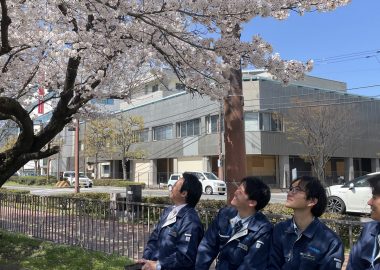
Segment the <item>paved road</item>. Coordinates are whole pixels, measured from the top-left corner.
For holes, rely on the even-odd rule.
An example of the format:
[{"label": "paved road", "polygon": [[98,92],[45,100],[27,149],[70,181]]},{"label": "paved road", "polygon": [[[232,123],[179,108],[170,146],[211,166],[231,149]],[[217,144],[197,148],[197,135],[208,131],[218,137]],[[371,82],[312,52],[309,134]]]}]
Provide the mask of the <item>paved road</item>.
[{"label": "paved road", "polygon": [[[4,187],[9,188],[15,189],[30,190],[32,194],[44,196],[50,196],[56,194],[74,193],[74,188],[45,188],[33,186],[14,186],[4,185]],[[81,188],[80,191],[83,192],[97,192],[120,193],[125,193],[127,189],[120,187],[98,186],[91,188]],[[166,196],[170,193],[166,190],[150,189],[143,189],[141,194],[145,197],[154,196]],[[281,203],[285,202],[286,198],[286,193],[280,192],[273,192],[271,198],[271,203]],[[226,195],[209,195],[203,194],[201,199],[220,200],[226,200]]]}]

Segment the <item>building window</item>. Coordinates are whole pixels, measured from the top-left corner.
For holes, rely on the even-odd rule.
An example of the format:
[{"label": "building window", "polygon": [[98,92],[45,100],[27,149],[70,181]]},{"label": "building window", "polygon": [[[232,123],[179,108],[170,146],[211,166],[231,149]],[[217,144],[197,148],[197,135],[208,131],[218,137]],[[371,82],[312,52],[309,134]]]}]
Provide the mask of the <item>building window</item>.
[{"label": "building window", "polygon": [[272,113],[271,116],[271,131],[282,131],[282,115],[281,115],[277,113]]},{"label": "building window", "polygon": [[271,123],[271,118],[269,113],[260,113],[260,120],[259,118],[260,130],[263,131],[271,131],[270,125]]},{"label": "building window", "polygon": [[181,83],[176,83],[175,87],[177,91],[178,90],[182,90],[181,91],[185,90],[185,85]]},{"label": "building window", "polygon": [[111,105],[114,105],[114,99],[94,99],[90,101],[92,102],[90,103],[95,104]]},{"label": "building window", "polygon": [[153,85],[152,88],[152,92],[155,92],[159,90],[159,85],[157,84],[155,85]]},{"label": "building window", "polygon": [[141,130],[134,132],[133,137],[134,135],[133,141],[136,142],[148,142],[149,140],[149,129],[145,129]]},{"label": "building window", "polygon": [[199,119],[195,119],[178,123],[177,124],[177,137],[182,137],[199,135],[200,133],[200,119],[198,118]]},{"label": "building window", "polygon": [[260,115],[260,130],[263,131],[282,131],[282,117],[281,115],[277,113],[273,113],[261,112]]},{"label": "building window", "polygon": [[245,131],[282,131],[282,115],[278,113],[272,112],[245,112]]},{"label": "building window", "polygon": [[169,125],[154,127],[153,130],[153,140],[156,141],[161,140],[172,139],[173,132],[172,130],[172,126],[171,124]]},{"label": "building window", "polygon": [[259,113],[257,112],[245,112],[245,131],[259,131]]},{"label": "building window", "polygon": [[108,163],[102,163],[101,166],[101,175],[104,177],[110,177],[110,164]]},{"label": "building window", "polygon": [[[210,115],[206,117],[206,130],[208,134],[215,133],[217,133],[219,129],[218,127],[219,123],[218,121],[219,119],[219,115]],[[221,128],[222,132],[224,130],[224,126],[223,115],[222,116]]]}]

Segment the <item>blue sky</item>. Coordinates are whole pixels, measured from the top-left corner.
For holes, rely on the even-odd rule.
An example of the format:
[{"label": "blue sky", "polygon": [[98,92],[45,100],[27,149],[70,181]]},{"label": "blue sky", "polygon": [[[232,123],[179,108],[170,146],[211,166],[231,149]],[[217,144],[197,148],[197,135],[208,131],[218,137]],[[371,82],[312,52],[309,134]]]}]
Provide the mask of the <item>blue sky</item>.
[{"label": "blue sky", "polygon": [[357,89],[351,88],[380,85],[380,0],[353,0],[350,4],[330,12],[318,12],[306,13],[303,17],[293,12],[287,20],[281,21],[270,18],[256,18],[244,27],[242,38],[244,40],[250,39],[254,34],[258,34],[272,45],[275,52],[279,53],[283,59],[293,59],[305,61],[309,59],[315,59],[314,68],[310,75],[346,82],[350,93],[371,96],[380,96],[380,86]]}]

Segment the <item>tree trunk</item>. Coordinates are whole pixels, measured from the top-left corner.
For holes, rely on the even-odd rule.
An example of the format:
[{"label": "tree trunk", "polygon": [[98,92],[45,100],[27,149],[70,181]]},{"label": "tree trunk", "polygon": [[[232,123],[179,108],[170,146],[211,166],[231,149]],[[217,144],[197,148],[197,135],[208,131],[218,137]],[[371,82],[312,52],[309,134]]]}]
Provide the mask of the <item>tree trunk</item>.
[{"label": "tree trunk", "polygon": [[98,170],[98,154],[95,154],[95,160],[94,169],[95,179],[99,179]]},{"label": "tree trunk", "polygon": [[[228,92],[228,96],[224,98],[224,123],[225,129],[224,133],[225,151],[225,178],[227,186],[227,203],[230,204],[239,183],[242,178],[246,176],[246,156],[245,141],[244,118],[244,113],[243,109],[244,101],[242,85],[242,73],[241,68],[237,69],[229,68],[223,72],[223,77],[230,81],[230,87]],[[233,26],[233,31],[226,33],[221,34],[226,38],[240,39],[240,26],[237,24]],[[229,58],[224,58],[226,63],[230,62]]]},{"label": "tree trunk", "polygon": [[[81,59],[78,57],[76,58],[70,58],[68,62],[65,82],[63,91],[60,94],[60,98],[49,122],[39,134],[34,134],[33,122],[29,115],[29,112],[24,109],[16,99],[5,97],[0,97],[0,113],[3,119],[17,119],[17,123],[20,129],[18,138],[14,146],[10,149],[4,152],[0,152],[0,187],[18,170],[31,160],[38,160],[46,158],[59,152],[59,146],[54,146],[43,149],[72,119],[72,117],[83,104],[85,104],[88,100],[78,97],[73,101],[73,96],[78,67]],[[67,106],[72,100],[73,102],[70,107]]]},{"label": "tree trunk", "polygon": [[123,180],[127,180],[127,167],[126,165],[127,159],[128,158],[124,157],[122,159],[122,164],[123,176]]},{"label": "tree trunk", "polygon": [[245,143],[244,120],[242,82],[242,75],[241,70],[230,70],[228,77],[230,81],[230,95],[224,99],[224,117],[225,129],[224,133],[225,149],[225,168],[226,173],[225,177],[227,186],[227,204],[231,202],[240,180],[246,176],[246,154]]}]

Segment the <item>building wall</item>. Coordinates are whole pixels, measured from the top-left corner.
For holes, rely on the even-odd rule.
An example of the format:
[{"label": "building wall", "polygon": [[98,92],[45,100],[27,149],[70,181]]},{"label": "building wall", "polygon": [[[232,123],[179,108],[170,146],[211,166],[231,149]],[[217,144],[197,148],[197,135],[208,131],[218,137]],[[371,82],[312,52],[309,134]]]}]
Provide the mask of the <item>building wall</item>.
[{"label": "building wall", "polygon": [[[126,110],[119,112],[131,115],[138,115],[144,117],[145,127],[149,129],[149,141],[133,144],[132,151],[138,148],[145,150],[147,161],[132,161],[131,166],[135,180],[153,184],[157,182],[157,175],[162,173],[156,170],[162,168],[154,162],[163,159],[172,159],[173,167],[179,172],[190,170],[207,170],[212,168],[211,163],[206,161],[210,157],[219,155],[219,137],[216,133],[208,134],[206,128],[206,116],[211,115],[217,115],[219,111],[219,103],[206,96],[193,95],[183,92],[165,90],[165,93],[154,92],[154,99],[149,98],[149,93],[137,101],[125,106]],[[244,111],[249,112],[278,112],[284,115],[294,104],[294,99],[306,99],[323,100],[346,106],[346,109],[354,112],[350,126],[346,130],[342,130],[347,136],[347,143],[334,155],[343,159],[348,158],[365,158],[378,159],[379,147],[380,119],[380,101],[351,95],[345,92],[346,87],[344,83],[307,76],[306,80],[285,86],[273,80],[262,79],[257,76],[244,76],[243,84],[244,100]],[[286,133],[278,131],[258,131],[245,131],[248,174],[266,178],[269,183],[273,184],[273,179],[289,177],[289,163],[289,156],[299,156],[305,153],[302,145],[289,140]],[[178,122],[200,118],[200,135],[177,138],[176,131]],[[154,128],[162,125],[170,125],[172,129],[172,139],[153,141],[153,135]],[[74,132],[65,132],[66,144],[63,149],[63,153],[68,156],[73,155],[73,138]],[[331,171],[336,170],[340,175],[345,169],[344,160],[327,169]],[[280,179],[276,182],[287,184]],[[279,168],[280,164],[285,168]],[[170,173],[166,169],[164,173]]]},{"label": "building wall", "polygon": [[[345,129],[341,131],[348,135],[343,147],[336,152],[334,156],[344,157],[376,158],[379,150],[380,117],[380,101],[364,97],[350,95],[337,91],[329,91],[312,88],[306,88],[295,85],[282,86],[281,84],[271,81],[260,81],[260,110],[276,111],[285,115],[294,104],[294,98],[298,99],[307,98],[312,101],[310,105],[317,104],[314,100],[323,100],[322,104],[332,104],[328,106],[340,106],[350,114],[350,125]],[[288,139],[286,133],[282,132],[261,132],[261,154],[294,155],[299,155],[305,152],[302,145]]]},{"label": "building wall", "polygon": [[152,183],[152,178],[153,176],[151,172],[152,171],[151,164],[149,160],[144,160],[146,161],[134,161],[133,164],[133,169],[134,167],[133,174],[133,180],[136,182],[142,182],[148,184],[148,183]]},{"label": "building wall", "polygon": [[203,161],[202,157],[189,157],[187,158],[179,158],[178,161],[178,172],[183,173],[181,172],[190,171],[204,171],[203,165]]},{"label": "building wall", "polygon": [[246,163],[247,165],[247,175],[258,177],[265,181],[265,182],[269,184],[274,185],[276,184],[276,175],[277,161],[276,156],[251,155],[247,155]]}]

